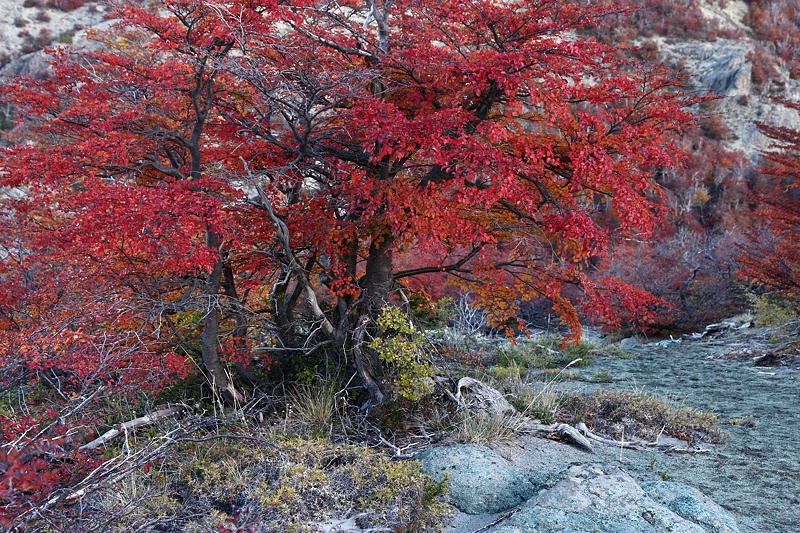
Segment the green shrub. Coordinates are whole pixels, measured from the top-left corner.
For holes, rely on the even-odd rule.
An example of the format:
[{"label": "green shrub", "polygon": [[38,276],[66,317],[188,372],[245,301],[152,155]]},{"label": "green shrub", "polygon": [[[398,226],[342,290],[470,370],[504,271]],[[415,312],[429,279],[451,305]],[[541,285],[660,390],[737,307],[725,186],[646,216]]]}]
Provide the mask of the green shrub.
[{"label": "green shrub", "polygon": [[784,299],[777,296],[768,294],[756,295],[751,294],[749,298],[752,305],[755,316],[755,323],[757,327],[772,326],[781,326],[798,319],[798,310],[796,302]]},{"label": "green shrub", "polygon": [[377,352],[381,360],[389,364],[393,374],[392,379],[400,397],[412,401],[417,401],[431,390],[432,385],[431,380],[434,370],[431,364],[426,361],[424,346],[424,335],[408,318],[401,309],[394,307],[387,307],[382,310],[377,320],[379,334],[368,346]]}]

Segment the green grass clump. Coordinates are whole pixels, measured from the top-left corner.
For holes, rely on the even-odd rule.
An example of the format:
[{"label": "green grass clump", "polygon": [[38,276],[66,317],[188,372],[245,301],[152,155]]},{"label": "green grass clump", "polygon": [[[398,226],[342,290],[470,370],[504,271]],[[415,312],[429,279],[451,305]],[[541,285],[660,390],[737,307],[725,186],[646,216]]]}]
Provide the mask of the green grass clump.
[{"label": "green grass clump", "polygon": [[568,365],[579,367],[591,365],[593,354],[599,348],[594,344],[583,340],[577,345],[562,348],[562,338],[555,335],[545,335],[532,339],[521,341],[517,344],[498,349],[497,356],[497,366],[508,368],[519,368],[524,370],[562,368]]},{"label": "green grass clump", "polygon": [[590,376],[589,381],[595,383],[612,383],[613,379],[609,370],[605,369],[595,373]]},{"label": "green grass clump", "polygon": [[293,391],[289,393],[289,402],[287,416],[287,421],[292,424],[293,428],[301,434],[309,433],[315,437],[330,436],[333,431],[335,425],[346,423],[346,412],[343,405],[339,405],[337,399],[337,389],[333,380],[332,382],[315,385],[300,384],[295,387]]},{"label": "green grass clump", "polygon": [[509,441],[519,434],[525,423],[525,418],[517,414],[486,413],[478,410],[478,412],[464,412],[455,423],[451,437],[454,442],[461,443],[486,444]]}]

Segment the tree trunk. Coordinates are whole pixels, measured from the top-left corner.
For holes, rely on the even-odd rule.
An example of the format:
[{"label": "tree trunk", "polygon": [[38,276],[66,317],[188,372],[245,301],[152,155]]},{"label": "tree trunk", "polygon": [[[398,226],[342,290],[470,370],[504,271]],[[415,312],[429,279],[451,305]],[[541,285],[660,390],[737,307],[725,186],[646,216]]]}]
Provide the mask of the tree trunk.
[{"label": "tree trunk", "polygon": [[[202,362],[215,390],[223,395],[226,401],[230,401],[236,404],[242,404],[245,397],[238,391],[225,370],[219,357],[218,344],[219,325],[220,319],[218,307],[218,296],[221,285],[224,265],[223,259],[219,257],[215,263],[213,268],[206,281],[204,288],[204,294],[207,300],[203,329],[201,336]],[[219,249],[219,237],[211,231],[206,230],[206,245],[215,249]]]},{"label": "tree trunk", "polygon": [[[232,332],[234,349],[240,353],[244,353],[247,348],[247,331],[249,323],[245,308],[240,298],[236,288],[234,276],[232,268],[228,265],[224,265],[222,277],[222,289],[224,294],[228,297],[229,301],[228,305],[230,313],[233,315],[235,326]],[[256,375],[251,371],[249,359],[241,361],[237,358],[234,362],[234,366],[240,379],[244,382],[250,385],[257,385],[260,381]]]},{"label": "tree trunk", "polygon": [[386,396],[385,374],[382,369],[381,362],[376,351],[369,349],[365,349],[362,345],[366,328],[370,321],[374,321],[380,312],[388,303],[393,284],[393,267],[391,246],[394,240],[393,236],[387,232],[372,240],[367,260],[365,273],[359,282],[361,290],[360,314],[362,318],[355,329],[353,337],[356,367],[370,395],[370,401],[382,404]]},{"label": "tree trunk", "polygon": [[372,241],[366,264],[365,273],[360,281],[363,308],[372,317],[388,304],[389,297],[394,281],[391,245],[393,244],[394,238],[390,233],[384,233]]}]

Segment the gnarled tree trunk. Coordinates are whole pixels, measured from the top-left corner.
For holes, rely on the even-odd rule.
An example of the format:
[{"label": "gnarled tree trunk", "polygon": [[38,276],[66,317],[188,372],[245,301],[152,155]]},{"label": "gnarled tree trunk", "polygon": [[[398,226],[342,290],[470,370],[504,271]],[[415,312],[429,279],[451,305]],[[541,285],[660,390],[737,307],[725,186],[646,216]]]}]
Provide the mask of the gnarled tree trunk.
[{"label": "gnarled tree trunk", "polygon": [[385,400],[386,392],[385,375],[378,354],[373,350],[363,347],[363,339],[369,324],[375,320],[379,313],[389,302],[389,296],[394,282],[391,246],[395,238],[389,233],[385,232],[372,241],[367,259],[365,273],[359,281],[361,292],[359,307],[360,320],[353,333],[353,343],[356,367],[370,395],[370,400],[380,404]]},{"label": "gnarled tree trunk", "polygon": [[[230,379],[220,359],[218,348],[218,340],[220,317],[218,306],[218,299],[223,275],[224,261],[220,256],[216,261],[212,270],[206,280],[203,290],[206,302],[204,322],[201,338],[202,362],[215,390],[223,395],[226,400],[241,404],[244,400],[244,396],[236,388],[234,384]],[[219,249],[219,237],[212,231],[206,230],[206,245],[212,248]]]}]

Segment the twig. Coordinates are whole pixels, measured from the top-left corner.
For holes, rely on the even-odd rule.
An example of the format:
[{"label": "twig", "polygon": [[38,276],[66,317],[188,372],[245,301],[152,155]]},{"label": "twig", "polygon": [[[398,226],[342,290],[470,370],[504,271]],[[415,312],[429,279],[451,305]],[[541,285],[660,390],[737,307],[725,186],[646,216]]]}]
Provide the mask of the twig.
[{"label": "twig", "polygon": [[506,513],[490,523],[474,531],[473,533],[482,533],[490,529],[511,517],[520,511],[521,507],[517,507]]},{"label": "twig", "polygon": [[413,459],[417,454],[408,454],[403,451],[415,446],[413,443],[405,447],[401,448],[391,443],[387,440],[381,435],[379,435],[380,442],[394,450],[395,454],[394,454],[393,458],[404,459]]}]

